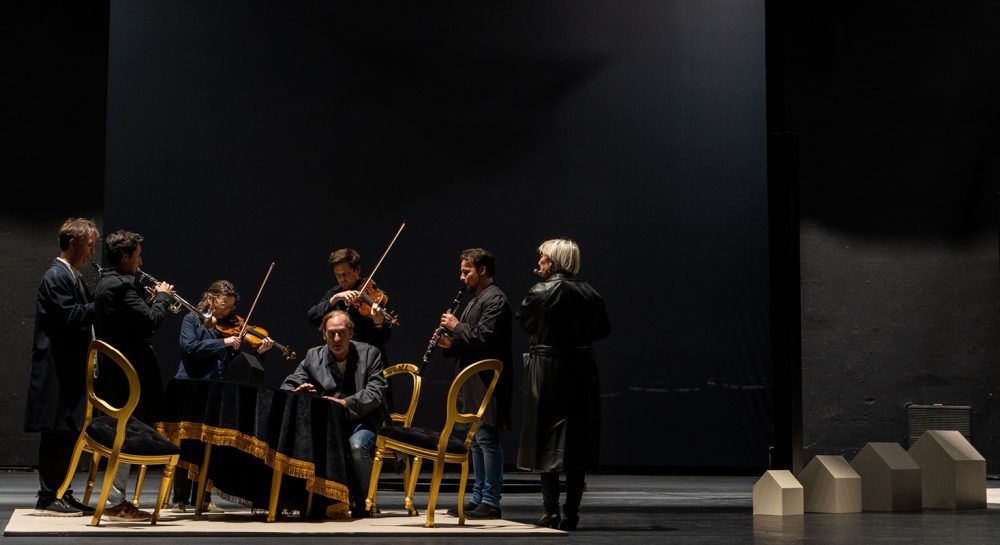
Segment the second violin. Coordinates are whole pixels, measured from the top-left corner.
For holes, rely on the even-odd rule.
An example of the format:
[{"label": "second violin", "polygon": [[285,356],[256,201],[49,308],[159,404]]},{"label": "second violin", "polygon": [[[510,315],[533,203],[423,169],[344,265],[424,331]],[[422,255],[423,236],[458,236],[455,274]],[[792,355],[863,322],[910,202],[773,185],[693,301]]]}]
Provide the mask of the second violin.
[{"label": "second violin", "polygon": [[[388,301],[388,294],[378,289],[374,281],[374,276],[407,223],[403,222],[400,226],[370,274],[361,284],[359,291],[361,295],[358,301],[351,303],[357,306],[360,313],[367,316],[371,315],[374,306],[379,305],[381,318],[392,326],[398,325],[398,316],[386,309],[384,304]],[[360,271],[360,257],[357,255],[357,260],[349,265],[355,270],[355,279]],[[340,281],[340,277],[337,271],[337,267],[332,258],[330,263],[334,264],[335,273]]]},{"label": "second violin", "polygon": [[359,291],[361,295],[353,305],[358,308],[358,312],[364,316],[370,316],[374,310],[373,307],[377,305],[380,313],[384,320],[392,326],[398,326],[398,315],[386,308],[386,304],[389,298],[387,293],[379,289],[374,282],[366,280],[363,286],[363,291]]}]

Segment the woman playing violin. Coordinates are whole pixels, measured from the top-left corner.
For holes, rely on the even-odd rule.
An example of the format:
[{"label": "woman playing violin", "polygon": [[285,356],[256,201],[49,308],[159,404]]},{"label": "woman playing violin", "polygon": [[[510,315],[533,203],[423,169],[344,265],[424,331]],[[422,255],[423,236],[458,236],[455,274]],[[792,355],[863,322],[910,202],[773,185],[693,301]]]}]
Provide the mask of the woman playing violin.
[{"label": "woman playing violin", "polygon": [[[217,280],[211,284],[196,307],[200,313],[209,314],[219,323],[219,328],[209,328],[202,325],[203,317],[192,313],[186,315],[181,326],[180,337],[181,359],[176,377],[183,379],[225,380],[226,365],[238,352],[241,346],[247,339],[238,336],[231,326],[238,317],[234,312],[239,296],[234,285],[226,280]],[[257,355],[262,355],[274,346],[274,342],[270,337],[266,337],[255,343]]]},{"label": "woman playing violin", "polygon": [[319,302],[308,310],[307,320],[312,325],[318,328],[323,317],[332,310],[346,310],[355,324],[353,339],[376,346],[383,354],[383,361],[387,361],[385,346],[391,335],[391,323],[385,319],[384,309],[378,304],[366,304],[371,298],[373,283],[368,283],[369,287],[364,294],[359,290],[365,283],[365,279],[361,277],[361,257],[354,249],[342,248],[330,253],[329,261],[338,285],[327,291]]},{"label": "woman playing violin", "polygon": [[[181,379],[224,380],[228,363],[239,353],[240,348],[247,341],[231,331],[221,332],[237,317],[235,310],[239,295],[234,284],[226,280],[217,280],[211,284],[196,307],[200,314],[188,313],[183,320],[180,332],[181,360],[175,377]],[[173,512],[184,512],[187,506],[193,505],[195,501],[192,483],[187,477],[186,469],[178,467],[174,483]],[[261,356],[275,346],[272,339],[265,337],[256,346],[256,353]],[[207,510],[212,513],[221,511],[206,494]],[[209,314],[220,327],[215,328]]]}]

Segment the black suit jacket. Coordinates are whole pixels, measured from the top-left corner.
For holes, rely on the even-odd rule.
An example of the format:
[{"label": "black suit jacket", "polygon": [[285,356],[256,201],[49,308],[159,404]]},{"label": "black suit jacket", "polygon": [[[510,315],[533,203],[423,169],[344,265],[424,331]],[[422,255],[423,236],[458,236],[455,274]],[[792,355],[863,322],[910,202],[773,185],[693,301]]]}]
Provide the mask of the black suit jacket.
[{"label": "black suit jacket", "polygon": [[83,421],[86,357],[94,323],[95,307],[79,289],[74,271],[65,263],[56,258],[43,276],[37,291],[32,358],[24,427],[27,432],[46,431],[79,431]]}]

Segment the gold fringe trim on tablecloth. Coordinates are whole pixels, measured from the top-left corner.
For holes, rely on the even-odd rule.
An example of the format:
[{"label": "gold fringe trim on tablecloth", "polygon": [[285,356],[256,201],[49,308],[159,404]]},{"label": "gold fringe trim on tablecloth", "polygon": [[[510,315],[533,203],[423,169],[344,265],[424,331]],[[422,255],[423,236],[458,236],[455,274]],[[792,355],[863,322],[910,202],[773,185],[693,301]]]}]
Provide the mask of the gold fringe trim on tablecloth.
[{"label": "gold fringe trim on tablecloth", "polygon": [[[226,446],[236,448],[261,460],[268,466],[292,477],[306,479],[306,490],[345,503],[349,503],[349,490],[344,484],[316,477],[314,463],[292,458],[276,451],[263,441],[235,430],[215,427],[200,423],[183,421],[176,423],[157,422],[155,428],[170,441],[179,444],[181,440],[196,440],[217,446]],[[198,474],[197,466],[183,461],[180,465],[187,467],[192,479],[196,479]],[[332,505],[327,508],[328,514],[339,514],[346,506],[331,511]]]}]

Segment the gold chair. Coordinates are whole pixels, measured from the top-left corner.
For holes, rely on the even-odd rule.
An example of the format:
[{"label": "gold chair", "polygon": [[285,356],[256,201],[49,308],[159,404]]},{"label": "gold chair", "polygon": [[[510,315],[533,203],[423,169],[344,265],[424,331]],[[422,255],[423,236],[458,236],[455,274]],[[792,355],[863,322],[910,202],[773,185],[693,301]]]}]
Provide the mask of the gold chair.
[{"label": "gold chair", "polygon": [[[131,363],[116,349],[103,341],[93,340],[89,347],[86,366],[86,389],[87,395],[83,428],[75,445],[71,463],[63,483],[58,489],[56,497],[62,498],[72,481],[81,454],[85,451],[92,453],[93,457],[83,502],[88,504],[94,485],[99,463],[102,457],[108,459],[100,495],[90,525],[98,526],[119,464],[164,465],[163,474],[151,521],[154,525],[159,517],[160,508],[170,490],[174,471],[180,456],[180,449],[152,428],[132,417],[140,397],[140,387],[137,374]],[[94,370],[99,352],[119,366],[128,380],[129,396],[123,407],[115,407],[99,397],[94,390]],[[95,408],[105,414],[94,418]],[[138,495],[133,503],[138,503]]]},{"label": "gold chair", "polygon": [[[395,376],[405,376],[409,378],[410,390],[410,399],[404,412],[391,412],[390,416],[394,424],[400,424],[404,427],[410,427],[419,399],[422,381],[422,377],[418,374],[418,367],[410,363],[399,363],[383,370],[384,377],[388,380]],[[410,490],[409,484],[411,465],[409,456],[397,456],[395,452],[387,448],[382,453],[384,459],[400,459],[404,464],[403,478],[404,482],[404,491]],[[411,517],[419,514],[413,504],[411,495],[406,495],[404,505]]]},{"label": "gold chair", "polygon": [[[378,481],[383,459],[388,451],[413,457],[412,468],[406,480],[406,497],[411,499],[424,457],[434,460],[425,527],[434,527],[435,508],[445,463],[459,464],[461,468],[458,499],[459,524],[464,526],[465,516],[463,507],[465,486],[468,475],[468,464],[470,444],[479,426],[480,420],[491,397],[503,367],[503,363],[495,359],[477,361],[463,369],[452,382],[447,399],[447,418],[443,429],[439,431],[427,428],[390,426],[380,428],[376,440],[376,449],[373,461],[372,475],[366,500],[366,509],[373,517],[377,513],[376,498]],[[472,412],[459,412],[457,402],[462,387],[469,379],[487,371],[492,371],[492,377],[481,404]],[[452,431],[457,423],[469,425],[463,441],[452,437]]]}]

